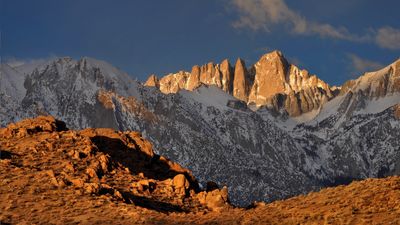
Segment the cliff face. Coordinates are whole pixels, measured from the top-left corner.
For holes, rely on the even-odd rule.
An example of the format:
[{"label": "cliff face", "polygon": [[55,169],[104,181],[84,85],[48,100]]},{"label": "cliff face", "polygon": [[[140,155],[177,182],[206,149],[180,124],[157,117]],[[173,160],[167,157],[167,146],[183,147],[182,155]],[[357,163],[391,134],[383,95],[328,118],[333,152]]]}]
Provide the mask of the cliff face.
[{"label": "cliff face", "polygon": [[266,105],[278,111],[282,109],[286,110],[290,116],[298,116],[304,113],[319,109],[321,105],[336,96],[336,92],[333,91],[330,86],[318,78],[314,75],[310,75],[308,71],[304,70],[300,70],[297,66],[288,63],[280,51],[275,51],[261,57],[261,59],[254,65],[255,71],[255,76],[254,83],[251,90],[248,103],[253,103],[258,107]]},{"label": "cliff face", "polygon": [[247,70],[244,62],[242,59],[238,59],[235,65],[234,76],[233,88],[233,92],[232,95],[238,99],[247,102],[248,98],[248,94],[250,86],[250,83],[249,74]]},{"label": "cliff face", "polygon": [[[279,51],[274,51],[261,57],[259,61],[248,70],[242,58],[237,60],[234,68],[231,67],[228,60],[224,60],[221,64],[215,64],[211,63],[201,66],[194,66],[190,74],[181,72],[164,76],[160,81],[160,90],[164,93],[175,93],[182,89],[193,90],[201,84],[214,85],[220,88],[240,100],[257,107],[265,106],[276,111],[280,111],[284,110],[291,116],[298,116],[304,113],[319,109],[321,105],[337,95],[337,91],[335,91],[327,84],[314,75],[310,75],[308,71],[304,70],[300,70],[297,66],[290,64]],[[150,86],[156,85],[148,85],[153,83],[154,77],[151,75],[145,85]]]},{"label": "cliff face", "polygon": [[233,69],[227,59],[224,59],[220,65],[220,73],[222,76],[221,82],[222,86],[222,90],[228,93],[232,93],[233,83],[232,85],[233,77]]},{"label": "cliff face", "polygon": [[144,85],[147,86],[151,87],[155,87],[160,88],[159,83],[159,79],[155,76],[157,75],[152,74],[152,76],[151,74],[147,80]]},{"label": "cliff face", "polygon": [[287,89],[286,85],[289,77],[287,77],[288,74],[289,64],[279,51],[275,51],[261,57],[259,61],[254,65],[255,71],[255,77],[254,84],[251,89],[251,92],[249,97],[249,101],[257,104],[258,105],[265,105],[268,103],[268,99],[270,99],[277,94],[282,93],[286,93]]}]

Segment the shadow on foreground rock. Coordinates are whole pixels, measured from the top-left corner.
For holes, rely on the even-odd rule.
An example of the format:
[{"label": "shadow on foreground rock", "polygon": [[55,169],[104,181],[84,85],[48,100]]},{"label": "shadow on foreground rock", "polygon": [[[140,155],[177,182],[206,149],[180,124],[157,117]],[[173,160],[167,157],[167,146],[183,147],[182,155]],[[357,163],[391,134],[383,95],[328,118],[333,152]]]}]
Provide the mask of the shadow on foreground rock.
[{"label": "shadow on foreground rock", "polygon": [[1,150],[0,151],[0,160],[5,159],[11,159],[12,155],[9,151]]},{"label": "shadow on foreground rock", "polygon": [[99,151],[110,156],[111,162],[115,165],[121,165],[129,169],[130,172],[137,175],[141,173],[148,178],[158,180],[163,180],[174,177],[179,174],[184,174],[187,180],[189,180],[191,187],[197,191],[199,190],[198,183],[195,178],[191,175],[189,171],[181,167],[177,164],[169,161],[164,157],[154,154],[151,149],[145,149],[146,147],[139,145],[131,139],[131,141],[135,147],[131,147],[125,143],[121,139],[106,137],[108,136],[95,136],[91,138],[92,142],[96,145]]},{"label": "shadow on foreground rock", "polygon": [[121,192],[122,195],[125,200],[125,202],[129,203],[133,203],[134,205],[164,213],[179,212],[189,212],[189,210],[183,208],[178,205],[176,205],[165,202],[154,200],[141,196],[137,196],[133,194],[130,192]]}]

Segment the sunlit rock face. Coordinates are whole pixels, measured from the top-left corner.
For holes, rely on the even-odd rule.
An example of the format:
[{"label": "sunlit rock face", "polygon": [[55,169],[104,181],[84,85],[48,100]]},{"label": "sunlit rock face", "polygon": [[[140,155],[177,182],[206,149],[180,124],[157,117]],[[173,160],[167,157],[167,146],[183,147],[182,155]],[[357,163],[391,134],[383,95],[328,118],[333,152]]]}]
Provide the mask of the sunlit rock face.
[{"label": "sunlit rock face", "polygon": [[245,101],[249,100],[248,99],[248,91],[250,86],[249,75],[244,62],[242,59],[238,59],[235,66],[234,76],[233,89],[233,96],[240,100]]},{"label": "sunlit rock face", "polygon": [[144,85],[147,86],[151,87],[155,87],[159,88],[160,86],[159,80],[156,75],[152,74],[152,76],[151,74],[147,80]]},{"label": "sunlit rock face", "polygon": [[322,104],[333,98],[336,94],[336,92],[332,91],[329,85],[314,75],[310,75],[308,71],[299,69],[297,66],[290,64],[279,51],[274,51],[264,55],[260,59],[254,66],[255,76],[249,97],[248,104],[253,103],[259,107],[265,105],[277,111],[283,109],[291,116],[298,116],[304,113],[319,109]]},{"label": "sunlit rock face", "polygon": [[[298,67],[289,63],[280,51],[274,51],[262,56],[259,61],[249,68],[246,67],[245,63],[242,59],[238,58],[233,69],[227,59],[218,64],[209,63],[202,66],[194,66],[191,73],[180,72],[175,74],[169,74],[160,79],[160,90],[164,93],[175,93],[182,89],[190,90],[191,91],[203,84],[216,86],[240,100],[258,107],[265,106],[278,112],[283,110],[291,116],[298,116],[304,113],[319,109],[321,105],[336,96],[338,92],[314,75],[310,75],[308,71],[299,69]],[[154,77],[150,76],[145,86],[154,86]]]},{"label": "sunlit rock face", "polygon": [[222,77],[221,78],[222,90],[228,93],[232,93],[233,71],[233,69],[227,59],[224,59],[220,65],[220,72]]}]

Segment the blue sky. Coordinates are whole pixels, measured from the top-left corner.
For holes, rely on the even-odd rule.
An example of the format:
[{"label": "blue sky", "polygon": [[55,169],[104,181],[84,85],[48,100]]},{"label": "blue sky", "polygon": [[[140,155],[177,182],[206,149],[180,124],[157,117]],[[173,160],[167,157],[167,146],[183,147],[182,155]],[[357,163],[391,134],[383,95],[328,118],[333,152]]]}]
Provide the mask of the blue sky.
[{"label": "blue sky", "polygon": [[105,60],[141,80],[145,80],[148,75],[154,73],[160,76],[167,73],[190,69],[194,64],[204,64],[210,61],[219,62],[228,57],[233,64],[237,57],[244,58],[248,66],[257,61],[262,54],[275,49],[281,50],[290,61],[308,70],[333,85],[339,85],[365,71],[374,70],[395,60],[400,57],[400,1],[392,0],[379,1],[373,0],[342,0],[332,1],[310,0],[297,1],[269,0],[132,0],[111,1],[107,0],[1,0],[1,55],[3,60],[29,60],[54,56],[70,56],[76,58],[87,56]]}]

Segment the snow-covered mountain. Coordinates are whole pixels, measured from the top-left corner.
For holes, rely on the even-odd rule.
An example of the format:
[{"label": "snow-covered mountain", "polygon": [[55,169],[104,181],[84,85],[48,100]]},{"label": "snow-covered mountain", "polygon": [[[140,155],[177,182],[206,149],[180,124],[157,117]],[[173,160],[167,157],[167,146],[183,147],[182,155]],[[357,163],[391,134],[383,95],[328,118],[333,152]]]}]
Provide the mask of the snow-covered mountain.
[{"label": "snow-covered mountain", "polygon": [[26,90],[24,86],[24,82],[27,75],[31,73],[36,68],[40,68],[41,65],[45,63],[45,60],[39,60],[13,66],[11,66],[5,63],[0,64],[0,126],[4,126],[7,122],[19,120],[25,116],[25,114],[21,108],[21,102],[26,94]]},{"label": "snow-covered mountain", "polygon": [[[286,63],[280,52],[273,52],[262,57],[260,64],[248,70],[240,59],[233,70],[227,60],[218,65],[210,64],[201,67],[195,66],[192,73],[181,72],[177,75],[172,74],[159,80],[154,76],[147,81],[147,87],[133,80],[128,75],[105,62],[89,58],[74,60],[70,58],[59,58],[40,65],[26,77],[7,67],[1,70],[1,81],[9,80],[0,86],[1,107],[0,111],[1,125],[26,117],[49,113],[65,121],[70,128],[109,127],[122,130],[139,130],[151,141],[158,152],[191,169],[201,182],[212,180],[229,187],[230,195],[235,204],[245,205],[255,200],[269,201],[311,191],[326,186],[344,183],[355,179],[400,174],[400,129],[399,60],[379,71],[366,74],[358,79],[345,84],[340,90],[332,88],[317,78]],[[301,107],[308,106],[298,114],[290,113],[285,103],[276,108],[272,104],[256,103],[257,107],[242,99],[239,93],[247,93],[244,97],[250,99],[281,99],[274,95],[285,96],[285,102],[294,100],[289,97],[293,92]],[[275,78],[283,89],[269,93],[262,90],[270,91],[264,79],[274,77],[274,71],[278,71]],[[252,86],[246,86],[247,82],[253,82]]]}]

